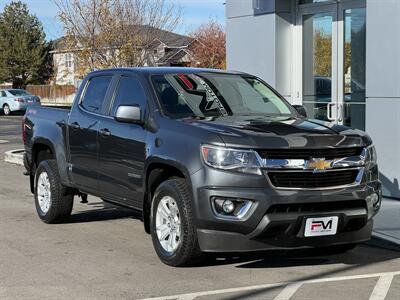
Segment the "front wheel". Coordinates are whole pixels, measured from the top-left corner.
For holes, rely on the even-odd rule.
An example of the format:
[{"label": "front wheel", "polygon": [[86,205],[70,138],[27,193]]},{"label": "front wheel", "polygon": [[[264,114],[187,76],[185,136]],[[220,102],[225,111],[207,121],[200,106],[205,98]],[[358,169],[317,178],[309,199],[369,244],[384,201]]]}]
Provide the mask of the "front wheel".
[{"label": "front wheel", "polygon": [[35,187],[34,194],[36,210],[40,219],[46,223],[57,223],[66,219],[71,213],[73,205],[73,195],[68,193],[66,188],[61,183],[56,162],[55,160],[44,160],[39,165],[36,171],[35,178]]},{"label": "front wheel", "polygon": [[161,261],[168,265],[177,267],[187,265],[194,262],[201,254],[198,244],[196,230],[193,220],[191,193],[185,179],[179,178],[173,178],[164,182],[157,188],[152,202],[151,217],[151,231],[152,239],[155,250]]}]

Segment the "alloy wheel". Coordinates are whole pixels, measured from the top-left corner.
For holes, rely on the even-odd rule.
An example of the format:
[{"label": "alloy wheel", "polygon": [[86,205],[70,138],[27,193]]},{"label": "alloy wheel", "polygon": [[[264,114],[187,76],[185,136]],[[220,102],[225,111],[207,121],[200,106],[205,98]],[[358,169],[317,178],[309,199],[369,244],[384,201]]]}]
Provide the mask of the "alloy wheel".
[{"label": "alloy wheel", "polygon": [[47,173],[46,172],[42,172],[39,176],[37,183],[37,194],[39,206],[43,213],[45,214],[49,211],[51,204],[51,187],[49,178]]},{"label": "alloy wheel", "polygon": [[164,250],[169,253],[174,253],[180,244],[181,242],[181,220],[178,207],[176,202],[171,196],[165,196],[159,201],[156,213],[156,231],[158,240]]}]

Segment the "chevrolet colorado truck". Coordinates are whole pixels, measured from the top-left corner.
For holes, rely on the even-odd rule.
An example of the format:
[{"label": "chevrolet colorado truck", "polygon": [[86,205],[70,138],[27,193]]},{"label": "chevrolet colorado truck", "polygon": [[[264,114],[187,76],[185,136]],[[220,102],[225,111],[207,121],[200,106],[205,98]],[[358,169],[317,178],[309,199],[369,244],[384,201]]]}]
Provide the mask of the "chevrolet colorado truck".
[{"label": "chevrolet colorado truck", "polygon": [[141,213],[145,231],[151,235],[155,251],[164,263],[174,266],[189,264],[205,252],[242,252],[271,249],[306,248],[334,249],[343,252],[370,238],[374,215],[379,211],[382,195],[378,172],[376,152],[370,137],[364,132],[332,123],[308,119],[302,106],[292,106],[270,86],[257,77],[244,73],[192,68],[122,68],[96,71],[89,74],[80,86],[71,110],[37,107],[28,108],[23,120],[23,138],[25,146],[25,164],[38,215],[46,223],[63,222],[72,213],[74,195],[86,198],[90,194],[114,204],[131,208]]}]

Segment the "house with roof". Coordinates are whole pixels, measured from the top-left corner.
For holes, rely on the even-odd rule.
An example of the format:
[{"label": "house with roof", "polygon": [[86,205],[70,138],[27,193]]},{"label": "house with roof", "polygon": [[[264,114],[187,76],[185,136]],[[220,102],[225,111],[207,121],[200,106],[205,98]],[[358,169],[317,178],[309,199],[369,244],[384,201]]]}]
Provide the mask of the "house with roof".
[{"label": "house with roof", "polygon": [[[152,38],[151,42],[146,45],[137,45],[138,49],[146,47],[147,56],[143,66],[190,66],[192,62],[192,56],[190,52],[190,45],[195,41],[191,37],[179,34],[169,31],[162,30],[155,28],[150,28],[152,32],[151,36]],[[54,77],[54,83],[58,85],[73,85],[77,86],[81,80],[81,76],[78,76],[77,71],[77,61],[75,56],[78,49],[72,49],[69,47],[65,37],[62,37],[54,41],[54,49],[52,52],[55,72]],[[141,30],[139,30],[139,34],[144,34],[149,31],[149,26],[141,26]]]}]

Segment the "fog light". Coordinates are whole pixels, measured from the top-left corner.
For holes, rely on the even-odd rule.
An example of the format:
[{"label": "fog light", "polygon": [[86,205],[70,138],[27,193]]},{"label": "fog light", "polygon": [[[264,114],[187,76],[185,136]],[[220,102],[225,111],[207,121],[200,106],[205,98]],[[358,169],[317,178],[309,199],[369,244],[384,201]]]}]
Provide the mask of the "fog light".
[{"label": "fog light", "polygon": [[234,212],[235,208],[235,204],[230,200],[225,200],[223,203],[222,207],[224,212],[227,214],[232,214]]},{"label": "fog light", "polygon": [[380,199],[379,194],[375,193],[370,196],[371,198],[372,204],[375,209],[378,209],[379,208],[381,203]]},{"label": "fog light", "polygon": [[249,200],[229,198],[223,198],[216,197],[212,199],[212,208],[217,216],[221,218],[231,219],[240,219],[245,216],[252,206],[253,202]]}]

